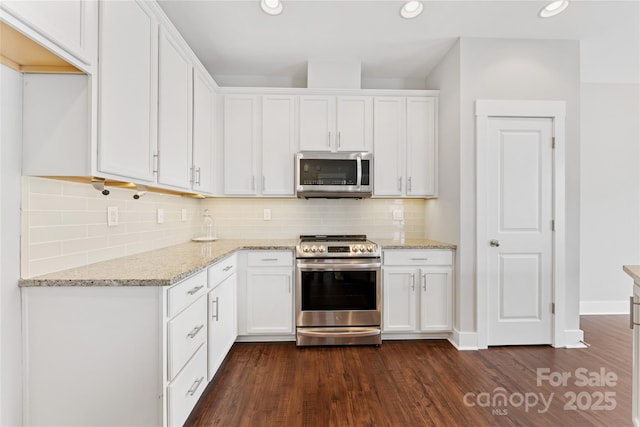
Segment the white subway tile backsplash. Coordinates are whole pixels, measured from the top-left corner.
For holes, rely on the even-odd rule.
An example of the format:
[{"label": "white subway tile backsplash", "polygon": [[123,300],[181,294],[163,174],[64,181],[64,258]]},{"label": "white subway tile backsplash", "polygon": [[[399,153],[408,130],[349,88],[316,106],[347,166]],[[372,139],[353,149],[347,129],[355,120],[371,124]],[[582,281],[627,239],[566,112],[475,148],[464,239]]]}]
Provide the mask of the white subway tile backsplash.
[{"label": "white subway tile backsplash", "polygon": [[[29,277],[186,242],[197,235],[204,209],[209,209],[219,238],[252,239],[284,238],[293,240],[301,234],[366,234],[372,238],[425,238],[424,222],[425,201],[417,199],[396,199],[332,200],[322,199],[308,200],[288,198],[233,198],[197,199],[149,192],[137,201],[132,198],[134,192],[130,189],[109,187],[111,194],[106,197],[87,184],[32,177],[23,177],[22,277]],[[119,213],[119,226],[107,227],[107,210],[108,206],[117,206]],[[164,223],[158,225],[156,214],[158,208],[164,209]],[[393,210],[402,210],[404,220],[393,220]],[[270,209],[272,218],[269,222],[263,219],[263,209]],[[182,221],[182,209],[187,209],[187,221]]]}]

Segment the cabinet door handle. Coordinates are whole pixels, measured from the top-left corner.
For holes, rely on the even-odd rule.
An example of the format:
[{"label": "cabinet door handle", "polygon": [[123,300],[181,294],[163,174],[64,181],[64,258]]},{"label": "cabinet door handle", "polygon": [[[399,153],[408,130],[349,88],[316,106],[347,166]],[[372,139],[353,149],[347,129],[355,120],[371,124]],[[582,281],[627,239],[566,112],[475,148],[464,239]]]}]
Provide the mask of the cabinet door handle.
[{"label": "cabinet door handle", "polygon": [[262,191],[265,191],[266,187],[266,178],[263,174],[262,179]]},{"label": "cabinet door handle", "polygon": [[341,148],[341,132],[338,132],[338,148]]},{"label": "cabinet door handle", "polygon": [[255,192],[256,188],[256,177],[254,174],[252,177],[252,185],[251,190]]},{"label": "cabinet door handle", "polygon": [[232,268],[234,267],[231,265],[228,266],[227,266],[222,270],[225,272],[231,269]]},{"label": "cabinet door handle", "polygon": [[413,178],[409,177],[407,179],[407,191],[410,192],[412,191],[412,179]]},{"label": "cabinet door handle", "polygon": [[197,286],[186,292],[188,293],[186,294],[193,295],[203,288],[205,287],[202,285],[199,286]]},{"label": "cabinet door handle", "polygon": [[156,174],[158,173],[159,155],[159,151],[156,151],[153,155],[153,173]]},{"label": "cabinet door handle", "polygon": [[216,308],[215,310],[215,314],[211,316],[213,320],[214,318],[217,323],[219,320],[219,297],[216,297],[216,299],[212,301],[212,311],[213,309],[213,305],[214,303]]},{"label": "cabinet door handle", "polygon": [[423,281],[423,290],[426,294],[426,274],[424,274],[422,275]]},{"label": "cabinet door handle", "polygon": [[415,274],[412,274],[411,277],[411,286],[412,292],[415,292]]},{"label": "cabinet door handle", "polygon": [[204,377],[201,377],[201,378],[195,381],[192,386],[187,392],[188,397],[189,396],[193,396],[197,390],[204,379]]},{"label": "cabinet door handle", "polygon": [[191,331],[191,332],[187,334],[188,337],[192,339],[204,328],[204,324],[201,325],[196,327]]},{"label": "cabinet door handle", "polygon": [[400,192],[402,191],[402,177],[400,177],[398,178],[397,187],[397,191]]},{"label": "cabinet door handle", "polygon": [[195,170],[194,166],[191,166],[190,171],[190,183],[195,184]]},{"label": "cabinet door handle", "polygon": [[636,310],[637,306],[640,306],[640,302],[636,302],[634,296],[630,296],[630,329],[634,329],[635,326],[640,326],[640,323],[637,322],[636,317]]},{"label": "cabinet door handle", "polygon": [[195,184],[198,186],[202,185],[201,184],[201,169],[202,168],[198,167],[196,169],[196,180]]}]

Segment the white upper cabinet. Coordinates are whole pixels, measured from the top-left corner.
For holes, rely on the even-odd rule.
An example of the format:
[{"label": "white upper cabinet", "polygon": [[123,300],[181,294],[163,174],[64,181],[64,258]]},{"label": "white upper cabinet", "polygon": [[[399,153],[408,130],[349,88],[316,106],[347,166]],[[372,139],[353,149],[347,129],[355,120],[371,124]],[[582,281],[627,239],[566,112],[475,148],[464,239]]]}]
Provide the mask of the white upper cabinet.
[{"label": "white upper cabinet", "polygon": [[143,2],[129,1],[100,1],[100,38],[99,47],[100,61],[98,133],[98,168],[100,172],[152,184],[155,180],[154,157],[157,140],[157,56],[158,24],[153,14]]},{"label": "white upper cabinet", "polygon": [[374,151],[374,196],[419,197],[437,197],[437,155],[436,122],[437,101],[435,97],[376,97],[374,103],[374,123],[373,127]]},{"label": "white upper cabinet", "polygon": [[337,98],[337,122],[336,135],[334,144],[336,151],[370,151],[372,146],[373,99],[369,96],[343,96]]},{"label": "white upper cabinet", "polygon": [[97,61],[98,15],[98,2],[94,0],[34,1],[10,1],[1,1],[1,8],[9,12],[17,19],[40,34],[55,45],[69,53],[87,65],[95,65]]},{"label": "white upper cabinet", "polygon": [[379,196],[400,196],[402,192],[404,150],[405,146],[404,142],[405,128],[404,123],[405,107],[404,98],[398,97],[376,97],[374,103],[374,195]]},{"label": "white upper cabinet", "polygon": [[407,121],[406,130],[406,167],[407,175],[406,196],[436,196],[437,158],[436,136],[436,98],[410,97],[406,101],[406,117]]},{"label": "white upper cabinet", "polygon": [[258,96],[252,95],[225,95],[224,100],[224,134],[223,138],[224,148],[224,195],[257,195],[257,177],[255,155],[258,139]]},{"label": "white upper cabinet", "polygon": [[176,39],[161,27],[159,41],[159,78],[158,113],[158,183],[163,185],[187,190],[191,190],[192,176],[192,98],[193,91],[192,72],[192,64]]},{"label": "white upper cabinet", "polygon": [[265,195],[280,196],[294,196],[294,176],[295,124],[295,97],[284,95],[264,95],[262,99],[262,159],[261,163],[262,171],[261,193]]},{"label": "white upper cabinet", "polygon": [[335,97],[331,96],[322,96],[302,95],[299,101],[299,147],[301,151],[334,151],[333,137],[335,139]]},{"label": "white upper cabinet", "polygon": [[372,98],[367,96],[336,96],[302,95],[300,99],[299,112],[299,147],[301,151],[370,151],[372,135]]},{"label": "white upper cabinet", "polygon": [[214,173],[214,155],[216,112],[215,114],[216,97],[215,90],[207,75],[198,69],[194,69],[193,84],[193,177],[193,189],[204,194],[213,194],[215,190]]}]

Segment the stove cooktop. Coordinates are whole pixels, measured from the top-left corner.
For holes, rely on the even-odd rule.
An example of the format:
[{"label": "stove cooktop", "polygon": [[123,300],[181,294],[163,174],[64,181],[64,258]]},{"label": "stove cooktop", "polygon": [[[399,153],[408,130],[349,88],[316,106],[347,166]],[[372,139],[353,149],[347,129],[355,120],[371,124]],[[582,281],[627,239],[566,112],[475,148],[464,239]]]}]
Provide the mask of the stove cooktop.
[{"label": "stove cooktop", "polygon": [[376,243],[367,239],[366,235],[301,235],[300,240],[296,248],[296,258],[380,258],[380,248]]}]

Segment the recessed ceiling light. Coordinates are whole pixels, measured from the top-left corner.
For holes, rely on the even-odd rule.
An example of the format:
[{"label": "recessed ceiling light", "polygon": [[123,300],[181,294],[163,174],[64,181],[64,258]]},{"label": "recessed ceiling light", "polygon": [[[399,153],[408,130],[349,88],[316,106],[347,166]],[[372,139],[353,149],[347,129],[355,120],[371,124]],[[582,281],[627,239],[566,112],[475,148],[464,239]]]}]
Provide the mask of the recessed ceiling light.
[{"label": "recessed ceiling light", "polygon": [[283,10],[283,3],[279,0],[260,0],[260,6],[264,12],[270,15],[279,15]]},{"label": "recessed ceiling light", "polygon": [[539,11],[539,17],[544,18],[551,17],[557,15],[563,11],[567,8],[569,4],[568,0],[555,0],[548,4]]},{"label": "recessed ceiling light", "polygon": [[423,6],[422,2],[416,0],[412,0],[405,3],[400,10],[400,14],[403,18],[407,19],[411,19],[416,17],[421,14],[423,10]]}]

